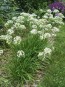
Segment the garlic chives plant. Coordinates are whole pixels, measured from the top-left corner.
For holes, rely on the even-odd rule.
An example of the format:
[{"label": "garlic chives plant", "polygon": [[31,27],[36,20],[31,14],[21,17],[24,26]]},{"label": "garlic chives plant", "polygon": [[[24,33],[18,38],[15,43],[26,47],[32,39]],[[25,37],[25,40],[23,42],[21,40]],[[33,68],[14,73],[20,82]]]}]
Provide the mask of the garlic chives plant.
[{"label": "garlic chives plant", "polygon": [[[26,83],[27,80],[32,81],[33,81],[34,77],[34,74],[38,72],[36,71],[40,68],[38,67],[42,67],[41,62],[45,61],[46,57],[47,59],[47,54],[49,58],[50,57],[53,50],[54,44],[54,39],[57,33],[57,32],[61,31],[59,30],[59,26],[60,26],[64,24],[62,18],[64,17],[62,13],[59,13],[59,11],[55,9],[53,12],[52,12],[49,8],[45,14],[44,14],[42,18],[37,18],[37,15],[35,14],[31,14],[23,12],[17,17],[13,17],[12,20],[10,20],[5,23],[6,33],[5,35],[1,35],[0,38],[0,40],[5,40],[8,45],[9,45],[11,50],[12,50],[12,57],[11,62],[12,64],[10,66],[10,70],[11,78],[12,78],[14,82],[23,83],[23,84]],[[3,54],[3,50],[0,50],[0,55]],[[55,13],[54,17],[53,14],[53,13]]]}]

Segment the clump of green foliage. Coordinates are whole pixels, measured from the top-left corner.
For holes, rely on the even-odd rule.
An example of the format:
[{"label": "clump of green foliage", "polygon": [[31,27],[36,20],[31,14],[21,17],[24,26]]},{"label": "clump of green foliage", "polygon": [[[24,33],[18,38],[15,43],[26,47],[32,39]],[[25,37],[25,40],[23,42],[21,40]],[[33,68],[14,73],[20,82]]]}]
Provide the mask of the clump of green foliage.
[{"label": "clump of green foliage", "polygon": [[65,33],[65,28],[64,30],[65,26],[64,25],[61,29],[60,33],[58,34],[55,41],[56,41],[55,44],[55,49],[53,53],[52,54],[51,59],[49,63],[50,63],[47,67],[44,72],[45,72],[45,74],[41,83],[38,87],[65,87],[65,48],[64,50],[65,44],[65,39],[64,41]]},{"label": "clump of green foliage", "polygon": [[[38,10],[40,8],[44,7],[45,9],[45,5],[47,1],[45,0],[14,0],[22,11],[29,12],[34,10],[34,9]],[[44,5],[44,3],[45,3],[45,4]]]}]

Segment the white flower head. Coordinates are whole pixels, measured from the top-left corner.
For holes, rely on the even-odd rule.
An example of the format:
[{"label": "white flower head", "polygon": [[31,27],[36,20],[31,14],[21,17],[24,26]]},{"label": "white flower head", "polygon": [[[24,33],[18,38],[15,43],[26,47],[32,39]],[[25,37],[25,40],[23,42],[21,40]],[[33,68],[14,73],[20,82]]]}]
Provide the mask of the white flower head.
[{"label": "white flower head", "polygon": [[48,19],[48,16],[46,15],[44,15],[43,18]]},{"label": "white flower head", "polygon": [[26,29],[25,25],[21,25],[20,24],[19,29],[24,30]]},{"label": "white flower head", "polygon": [[37,34],[37,32],[38,34],[37,29],[33,29],[29,32],[32,34]]},{"label": "white flower head", "polygon": [[24,16],[18,16],[18,19],[23,20],[24,20]]},{"label": "white flower head", "polygon": [[8,34],[10,35],[14,33],[14,30],[12,29],[8,29],[7,31],[7,35]]},{"label": "white flower head", "polygon": [[38,35],[39,33],[41,36],[42,32],[43,31],[38,31]]},{"label": "white flower head", "polygon": [[3,50],[0,50],[0,55],[4,54],[3,53]]},{"label": "white flower head", "polygon": [[47,24],[47,26],[46,27],[51,29],[52,27],[52,25],[51,24]]},{"label": "white flower head", "polygon": [[50,34],[53,36],[51,37],[56,37],[56,34],[54,33]]},{"label": "white flower head", "polygon": [[53,19],[53,15],[51,13],[49,17],[51,19]]},{"label": "white flower head", "polygon": [[17,23],[24,23],[24,21],[25,17],[21,16],[18,16],[18,18],[16,20]]},{"label": "white flower head", "polygon": [[7,34],[5,38],[6,42],[6,43],[10,44],[12,41],[12,36]]},{"label": "white flower head", "polygon": [[49,9],[48,8],[47,13],[51,13],[52,11]]},{"label": "white flower head", "polygon": [[20,15],[26,17],[30,16],[30,14],[28,13],[23,12],[21,13],[20,14]]},{"label": "white flower head", "polygon": [[14,28],[18,29],[21,24],[19,23],[15,23],[14,26]]},{"label": "white flower head", "polygon": [[59,28],[55,27],[53,27],[52,31],[53,33],[58,32],[59,32]]},{"label": "white flower head", "polygon": [[5,24],[5,28],[6,27],[10,25],[14,23],[13,22],[12,20],[8,20]]},{"label": "white flower head", "polygon": [[39,27],[42,28],[43,28],[43,24],[40,23]]},{"label": "white flower head", "polygon": [[51,36],[51,34],[49,33],[45,33],[44,35],[44,39],[52,37]]},{"label": "white flower head", "polygon": [[58,13],[58,16],[62,18],[64,18],[64,15],[62,13]]},{"label": "white flower head", "polygon": [[23,50],[19,50],[17,53],[17,57],[21,58],[19,57],[25,57],[25,54]]},{"label": "white flower head", "polygon": [[7,40],[5,41],[9,44],[12,40],[12,36],[7,34],[8,35],[2,35],[1,34],[0,39],[5,40]]},{"label": "white flower head", "polygon": [[38,16],[34,13],[30,14],[30,17],[34,17]]},{"label": "white flower head", "polygon": [[47,54],[50,55],[51,55],[52,50],[50,48],[46,47],[44,50],[44,58]]},{"label": "white flower head", "polygon": [[44,38],[44,36],[42,35],[40,35],[40,40],[43,40]]},{"label": "white flower head", "polygon": [[14,36],[13,44],[17,45],[21,43],[21,37],[20,36],[16,36],[15,38]]},{"label": "white flower head", "polygon": [[44,52],[39,52],[38,57],[43,56]]},{"label": "white flower head", "polygon": [[54,12],[55,13],[59,13],[59,10],[58,9],[54,9],[53,13]]},{"label": "white flower head", "polygon": [[10,44],[12,41],[12,36],[7,34],[8,35],[1,35],[0,38],[1,40],[5,40],[6,42],[6,43]]},{"label": "white flower head", "polygon": [[5,40],[6,35],[1,35],[0,38],[1,39]]},{"label": "white flower head", "polygon": [[17,17],[13,17],[12,20],[15,21],[16,21]]},{"label": "white flower head", "polygon": [[37,25],[32,25],[33,30],[34,29],[37,29]]}]

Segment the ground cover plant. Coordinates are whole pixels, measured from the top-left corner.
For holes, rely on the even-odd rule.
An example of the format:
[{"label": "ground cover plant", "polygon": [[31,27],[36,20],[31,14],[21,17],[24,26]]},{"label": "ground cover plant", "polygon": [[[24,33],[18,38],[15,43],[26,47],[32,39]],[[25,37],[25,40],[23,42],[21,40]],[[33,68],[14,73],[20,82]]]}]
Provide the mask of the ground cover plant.
[{"label": "ground cover plant", "polygon": [[[51,58],[51,54],[54,49],[54,38],[56,37],[56,33],[59,32],[59,27],[60,29],[61,25],[64,25],[63,20],[64,17],[62,13],[58,12],[60,11],[56,9],[53,11],[52,12],[49,8],[44,15],[40,19],[36,14],[32,14],[26,13],[24,12],[20,13],[20,15],[16,17],[16,16],[6,22],[5,25],[4,24],[6,31],[5,29],[4,35],[1,35],[0,38],[1,41],[5,41],[5,42],[8,47],[7,49],[11,51],[8,52],[10,52],[10,56],[7,56],[5,57],[9,59],[7,65],[8,65],[7,70],[8,74],[4,80],[4,84],[1,83],[1,87],[3,84],[4,86],[6,82],[7,84],[6,83],[6,87],[7,87],[7,85],[13,86],[14,87],[19,85],[20,87],[24,87],[24,83],[26,86],[28,82],[32,82],[32,86],[34,82],[36,77],[37,77],[39,70],[42,71],[44,67],[46,63],[47,64],[49,59]],[[5,49],[1,47],[0,53],[1,59],[3,56],[4,53],[5,55]],[[38,78],[35,80],[39,80]],[[2,75],[1,78],[3,78]],[[10,84],[8,84],[9,81]],[[56,15],[57,14],[59,15]]]}]

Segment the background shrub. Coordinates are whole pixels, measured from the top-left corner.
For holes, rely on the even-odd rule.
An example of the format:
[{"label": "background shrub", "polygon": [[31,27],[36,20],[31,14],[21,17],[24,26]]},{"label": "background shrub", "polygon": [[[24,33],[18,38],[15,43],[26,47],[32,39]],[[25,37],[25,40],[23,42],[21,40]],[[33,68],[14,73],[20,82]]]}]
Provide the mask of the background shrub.
[{"label": "background shrub", "polygon": [[43,4],[47,1],[45,0],[14,0],[22,11],[27,11],[25,12],[32,11],[34,9],[38,10],[39,8],[43,7]]}]

